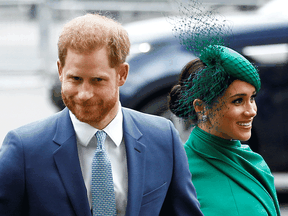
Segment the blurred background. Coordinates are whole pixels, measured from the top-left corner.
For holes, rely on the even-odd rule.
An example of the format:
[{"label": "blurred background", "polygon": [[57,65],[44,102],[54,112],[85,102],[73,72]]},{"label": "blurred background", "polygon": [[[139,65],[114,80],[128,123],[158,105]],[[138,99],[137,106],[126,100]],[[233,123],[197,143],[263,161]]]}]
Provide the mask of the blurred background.
[{"label": "blurred background", "polygon": [[[57,42],[61,29],[65,23],[75,17],[88,13],[100,13],[116,19],[126,27],[131,40],[131,52],[127,60],[130,65],[130,73],[126,84],[120,90],[121,105],[145,112],[163,116],[171,119],[179,131],[184,142],[192,129],[188,125],[175,117],[167,109],[167,95],[171,88],[176,82],[181,69],[185,64],[196,56],[182,47],[172,33],[172,26],[167,21],[167,17],[172,17],[178,13],[178,8],[175,0],[69,0],[0,0],[0,122],[0,147],[8,131],[28,123],[48,116],[64,108],[61,96],[56,64],[57,58]],[[203,0],[204,9],[215,11],[231,23],[233,37],[229,39],[229,46],[241,53],[256,65],[259,69],[263,87],[257,97],[258,115],[253,124],[252,136],[248,144],[265,158],[275,176],[275,182],[281,205],[281,215],[288,215],[288,121],[288,14],[286,10],[288,6],[288,0]],[[176,0],[181,3],[189,0]]]}]

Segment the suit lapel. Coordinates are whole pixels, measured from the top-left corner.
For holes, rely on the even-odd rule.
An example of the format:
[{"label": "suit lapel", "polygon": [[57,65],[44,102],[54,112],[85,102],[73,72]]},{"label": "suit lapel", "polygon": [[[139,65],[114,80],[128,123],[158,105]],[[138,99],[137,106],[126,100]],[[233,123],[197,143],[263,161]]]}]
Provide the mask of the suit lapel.
[{"label": "suit lapel", "polygon": [[123,131],[127,157],[128,177],[128,201],[126,211],[126,216],[133,215],[138,215],[140,210],[142,200],[143,192],[144,179],[145,169],[145,152],[146,148],[144,144],[138,141],[142,137],[142,133],[139,130],[131,116],[128,109],[122,108],[123,114]]},{"label": "suit lapel", "polygon": [[69,114],[67,107],[61,114],[58,120],[57,125],[57,129],[53,140],[59,147],[54,153],[54,159],[65,188],[69,198],[71,202],[75,212],[77,216],[91,215],[85,184],[83,179],[79,160],[75,133],[73,127]]}]

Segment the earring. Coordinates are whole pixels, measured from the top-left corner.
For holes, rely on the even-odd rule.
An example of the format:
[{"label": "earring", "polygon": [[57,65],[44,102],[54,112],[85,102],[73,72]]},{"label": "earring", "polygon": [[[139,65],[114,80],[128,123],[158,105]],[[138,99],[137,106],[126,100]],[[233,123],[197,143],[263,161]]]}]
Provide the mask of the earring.
[{"label": "earring", "polygon": [[207,119],[207,115],[203,115],[202,118],[202,122],[206,122],[208,118]]}]

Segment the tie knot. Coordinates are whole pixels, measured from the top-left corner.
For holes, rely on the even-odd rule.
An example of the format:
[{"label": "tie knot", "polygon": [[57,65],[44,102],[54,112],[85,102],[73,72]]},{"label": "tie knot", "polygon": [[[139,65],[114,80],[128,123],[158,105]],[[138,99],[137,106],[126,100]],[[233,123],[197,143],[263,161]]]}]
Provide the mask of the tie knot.
[{"label": "tie knot", "polygon": [[98,145],[102,150],[102,147],[106,138],[106,133],[103,131],[100,130],[96,132],[97,143],[97,147]]}]

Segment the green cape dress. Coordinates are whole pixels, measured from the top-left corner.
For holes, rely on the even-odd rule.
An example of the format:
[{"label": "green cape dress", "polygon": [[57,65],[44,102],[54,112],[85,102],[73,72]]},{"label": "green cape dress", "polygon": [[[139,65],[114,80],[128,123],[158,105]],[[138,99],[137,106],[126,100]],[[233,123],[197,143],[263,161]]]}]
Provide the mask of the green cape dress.
[{"label": "green cape dress", "polygon": [[238,141],[231,141],[209,134],[196,126],[193,130],[188,140],[184,145],[188,159],[190,171],[192,175],[192,181],[196,189],[198,199],[201,205],[201,210],[205,216],[261,216],[263,215],[276,216],[280,215],[280,210],[275,188],[274,183],[274,178],[268,166],[262,157],[258,154],[253,152],[248,145],[243,145]]}]

